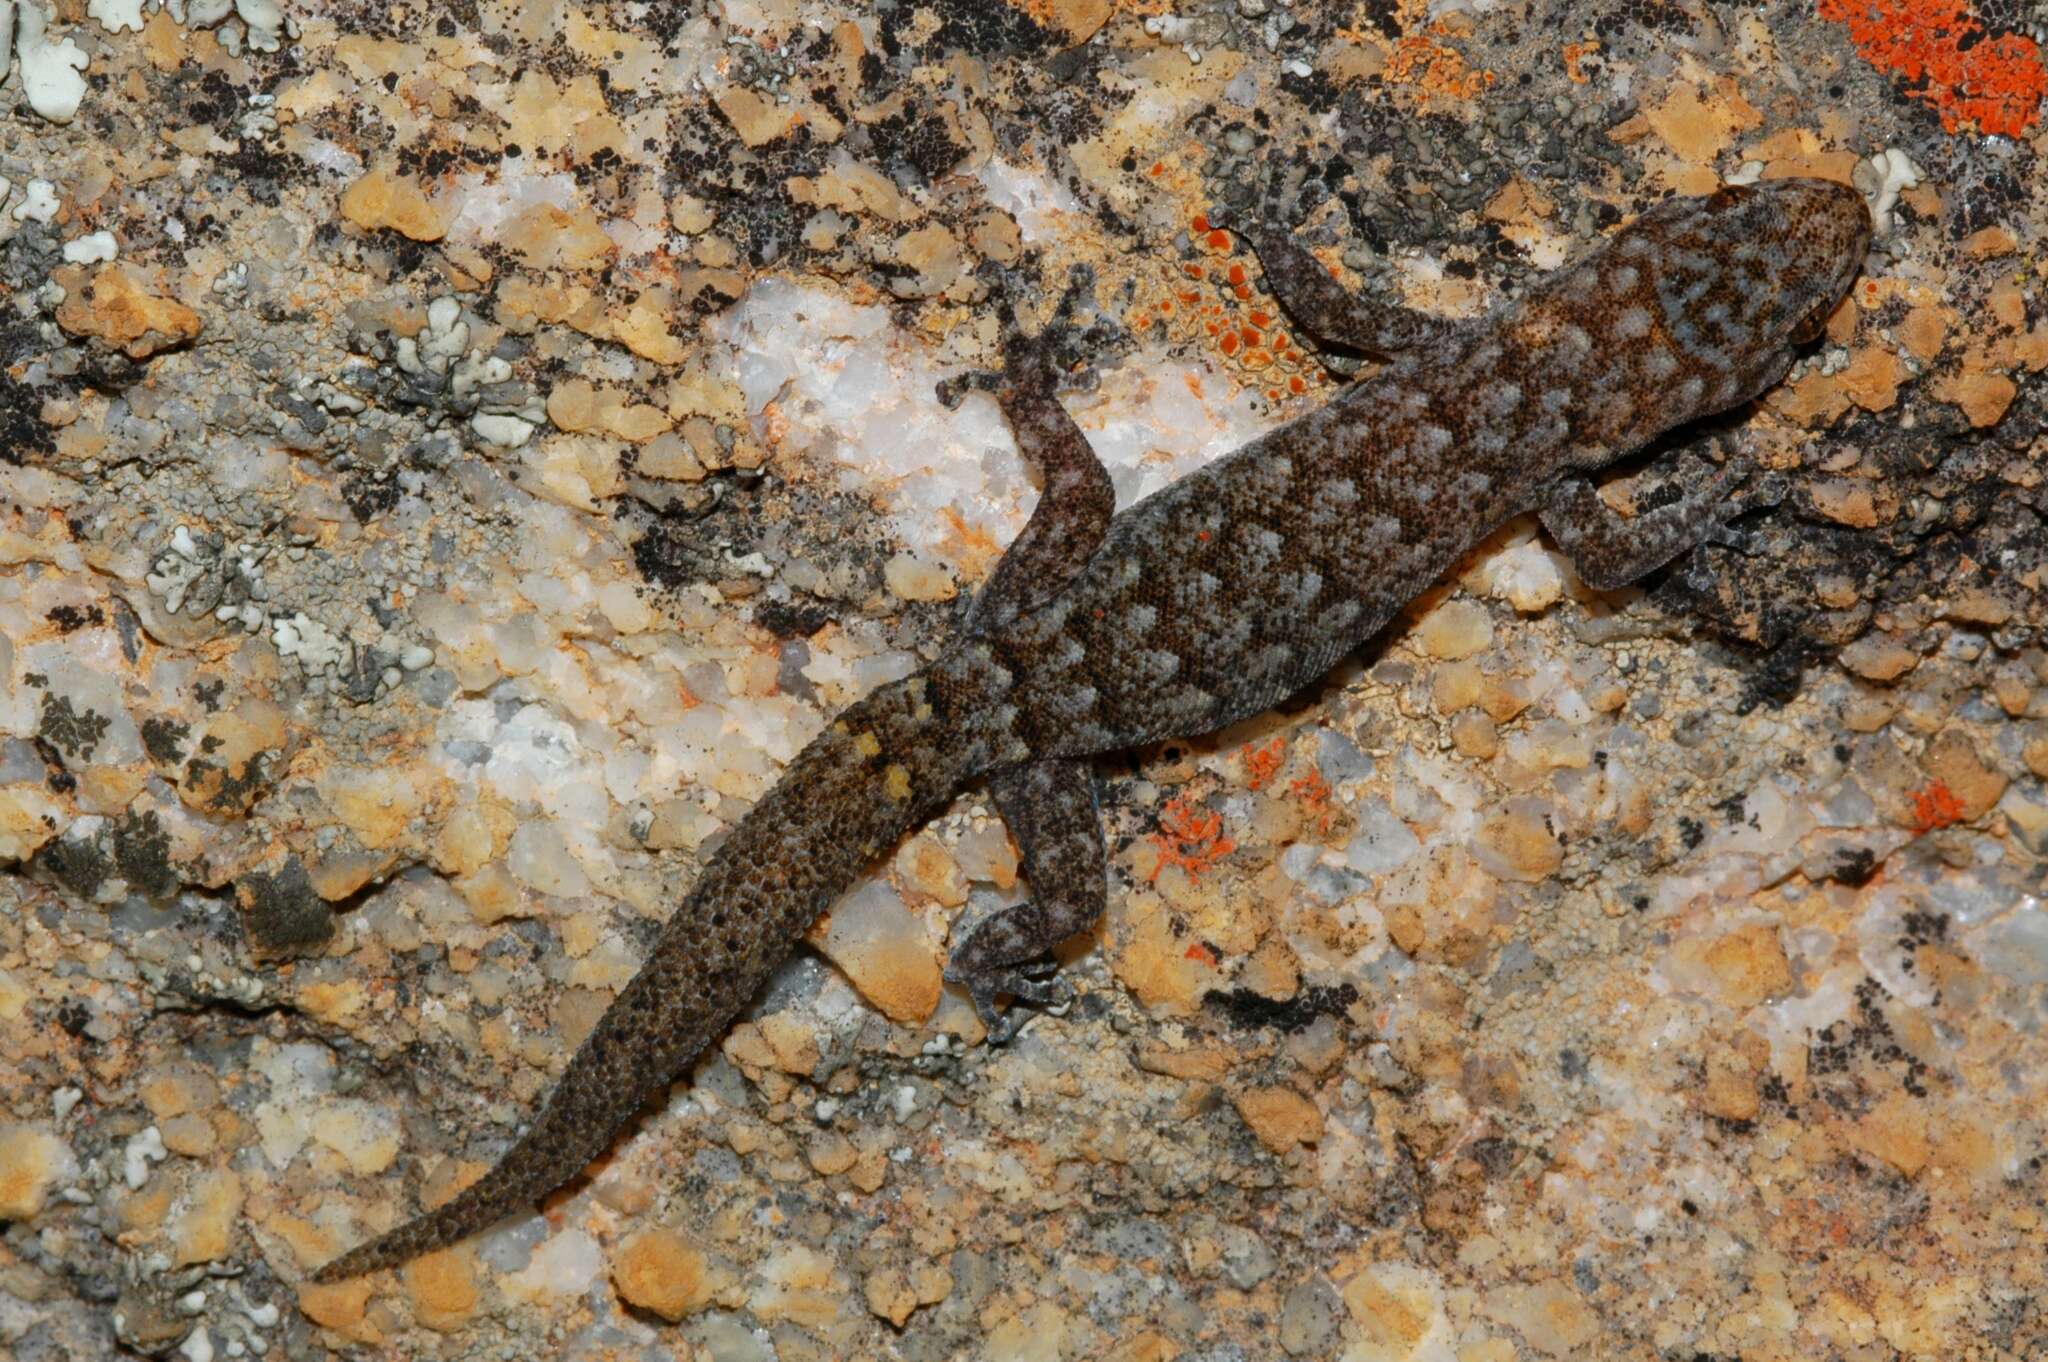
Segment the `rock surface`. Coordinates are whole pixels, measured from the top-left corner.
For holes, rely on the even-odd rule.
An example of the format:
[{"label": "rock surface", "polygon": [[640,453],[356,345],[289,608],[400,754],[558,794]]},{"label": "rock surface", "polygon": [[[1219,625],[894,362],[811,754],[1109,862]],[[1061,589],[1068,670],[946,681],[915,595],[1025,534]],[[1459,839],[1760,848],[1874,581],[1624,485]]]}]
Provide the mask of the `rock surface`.
[{"label": "rock surface", "polygon": [[[16,56],[0,98],[0,665],[0,1354],[63,1357],[1076,1360],[2032,1357],[2048,1346],[2048,486],[2048,154],[2038,5],[1331,1],[485,1],[420,9],[346,0],[0,3]],[[1064,953],[1080,1002],[997,1051],[938,971],[960,924],[1029,892],[987,798],[972,793],[876,867],[725,1038],[585,1176],[527,1216],[391,1274],[312,1288],[314,1265],[476,1178],[512,1137],[722,836],[841,705],[928,660],[1036,496],[992,403],[939,404],[937,382],[995,362],[997,266],[1056,295],[1077,265],[1094,271],[1067,399],[1129,503],[1331,395],[1355,362],[1311,353],[1222,223],[1269,213],[1362,289],[1474,316],[1664,194],[1793,173],[1854,181],[1884,220],[1869,267],[1809,358],[1742,419],[1791,494],[1750,521],[1751,552],[1710,547],[1626,593],[1590,592],[1527,522],[1508,526],[1298,707],[1100,766],[1114,875],[1107,922]],[[1663,465],[1630,465],[1608,491],[1624,511],[1656,505]]]}]

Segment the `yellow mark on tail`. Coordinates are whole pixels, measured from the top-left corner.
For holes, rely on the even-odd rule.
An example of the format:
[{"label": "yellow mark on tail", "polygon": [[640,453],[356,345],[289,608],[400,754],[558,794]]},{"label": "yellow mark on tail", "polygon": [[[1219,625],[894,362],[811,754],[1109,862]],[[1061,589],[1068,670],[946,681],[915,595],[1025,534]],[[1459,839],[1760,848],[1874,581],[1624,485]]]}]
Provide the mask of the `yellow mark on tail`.
[{"label": "yellow mark on tail", "polygon": [[871,731],[863,731],[854,737],[854,747],[864,758],[873,758],[881,753],[881,744],[877,736]]},{"label": "yellow mark on tail", "polygon": [[907,800],[911,793],[910,773],[906,767],[897,763],[892,763],[886,769],[884,775],[884,790],[888,797],[898,801]]}]

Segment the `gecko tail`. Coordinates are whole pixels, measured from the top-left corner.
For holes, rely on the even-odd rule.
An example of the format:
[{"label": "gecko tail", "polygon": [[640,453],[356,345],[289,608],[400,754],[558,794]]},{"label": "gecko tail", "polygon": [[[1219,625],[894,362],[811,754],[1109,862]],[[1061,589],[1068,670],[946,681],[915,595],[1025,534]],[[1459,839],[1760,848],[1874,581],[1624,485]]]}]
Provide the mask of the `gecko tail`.
[{"label": "gecko tail", "polygon": [[545,1193],[520,1194],[521,1188],[547,1185],[546,1169],[530,1156],[522,1157],[517,1145],[502,1162],[442,1206],[367,1241],[323,1265],[310,1276],[315,1284],[330,1284],[389,1267],[457,1241],[505,1216],[493,1213],[498,1207],[511,1203],[509,1215]]},{"label": "gecko tail", "polygon": [[445,1204],[350,1250],[317,1270],[311,1280],[327,1284],[386,1267],[455,1242],[523,1210],[580,1173],[640,1108],[665,1089],[753,997],[818,916],[906,832],[926,820],[987,764],[987,744],[976,739],[974,726],[985,707],[947,705],[940,684],[921,674],[882,687],[848,709],[794,759],[784,777],[735,828],[663,930],[648,959],[578,1048],[532,1126],[486,1174]]},{"label": "gecko tail", "polygon": [[685,1041],[648,1056],[635,1074],[630,1052],[646,1041],[631,1034],[632,1019],[647,1015],[647,990],[672,984],[672,971],[657,969],[660,948],[616,1000],[569,1063],[534,1123],[486,1174],[432,1210],[349,1250],[313,1274],[314,1282],[336,1282],[392,1266],[465,1238],[521,1212],[572,1178],[604,1150],[620,1126],[671,1080],[701,1042]]}]

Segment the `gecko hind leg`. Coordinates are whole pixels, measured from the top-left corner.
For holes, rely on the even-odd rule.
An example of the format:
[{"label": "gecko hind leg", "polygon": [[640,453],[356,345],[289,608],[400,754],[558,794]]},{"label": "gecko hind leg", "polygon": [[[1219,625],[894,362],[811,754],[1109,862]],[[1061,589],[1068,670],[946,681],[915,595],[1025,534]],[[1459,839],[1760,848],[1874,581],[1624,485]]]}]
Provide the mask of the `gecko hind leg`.
[{"label": "gecko hind leg", "polygon": [[1034,335],[1023,334],[1004,293],[999,305],[1004,327],[1004,368],[997,374],[971,374],[942,386],[940,397],[951,405],[965,385],[992,390],[1026,460],[1038,470],[1042,483],[1040,498],[1023,530],[998,562],[969,609],[964,626],[969,634],[1000,626],[1057,595],[1077,575],[1100,544],[1115,510],[1115,494],[1107,471],[1056,394],[1061,370],[1053,354],[1055,339],[1092,283],[1092,274],[1077,267],[1050,321]]},{"label": "gecko hind leg", "polygon": [[[1736,456],[1718,468],[1702,463],[1682,476],[1695,485],[1679,499],[1631,517],[1620,516],[1607,506],[1588,479],[1577,477],[1562,479],[1538,514],[1541,522],[1573,564],[1581,579],[1597,590],[1611,590],[1627,585],[1701,543],[1716,542],[1747,550],[1747,539],[1728,522],[1783,499],[1784,479],[1772,473],[1752,479],[1754,467],[1746,457]],[[1743,495],[1730,494],[1750,483]]]},{"label": "gecko hind leg", "polygon": [[1054,946],[1093,925],[1106,906],[1108,869],[1091,765],[1086,760],[1044,759],[1001,770],[990,777],[989,791],[1022,851],[1022,871],[1032,897],[987,917],[952,951],[944,977],[965,986],[992,1044],[1007,1043],[1022,1021],[1019,1007],[999,1012],[994,1001],[1000,995],[1040,1006],[1056,1006],[1072,997],[1071,986],[1053,976],[1050,962],[1041,962]]}]

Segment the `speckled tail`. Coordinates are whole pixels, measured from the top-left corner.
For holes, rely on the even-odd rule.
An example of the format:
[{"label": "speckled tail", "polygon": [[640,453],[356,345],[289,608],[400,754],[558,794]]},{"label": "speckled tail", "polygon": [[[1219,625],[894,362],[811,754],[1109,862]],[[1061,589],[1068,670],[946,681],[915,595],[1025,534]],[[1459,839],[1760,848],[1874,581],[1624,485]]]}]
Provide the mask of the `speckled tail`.
[{"label": "speckled tail", "polygon": [[923,676],[888,685],[847,710],[799,754],[782,780],[734,830],[667,926],[648,960],[576,1053],[533,1125],[495,1167],[445,1205],[348,1252],[314,1273],[314,1281],[330,1282],[388,1266],[460,1239],[532,1204],[573,1177],[609,1144],[618,1129],[721,1032],[801,939],[809,924],[910,828],[931,816],[981,769],[985,747],[970,731],[982,710],[946,706]]}]

